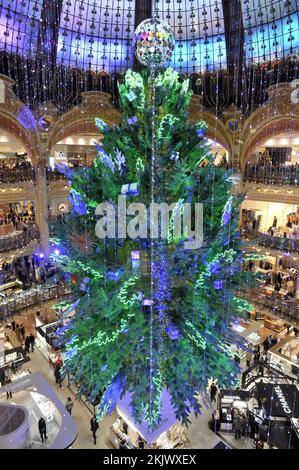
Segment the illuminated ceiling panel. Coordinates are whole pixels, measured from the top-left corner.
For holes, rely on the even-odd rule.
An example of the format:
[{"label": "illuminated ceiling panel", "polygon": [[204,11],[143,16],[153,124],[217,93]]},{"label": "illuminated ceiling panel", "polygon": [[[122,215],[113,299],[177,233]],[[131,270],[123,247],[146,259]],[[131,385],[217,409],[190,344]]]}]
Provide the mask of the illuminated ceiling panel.
[{"label": "illuminated ceiling panel", "polygon": [[[89,68],[111,72],[123,72],[133,64],[132,40],[135,27],[135,5],[137,0],[63,0],[59,24],[57,47],[57,63],[72,67]],[[222,0],[153,0],[156,10],[157,17],[169,23],[176,35],[176,46],[171,65],[183,72],[214,70],[226,67],[226,54],[225,31]],[[296,51],[299,45],[298,12],[298,0],[241,0],[245,33],[245,49],[248,60],[258,62],[284,56]],[[43,0],[0,0],[0,49],[34,58],[37,50]],[[50,4],[54,4],[59,0],[51,0]]]}]

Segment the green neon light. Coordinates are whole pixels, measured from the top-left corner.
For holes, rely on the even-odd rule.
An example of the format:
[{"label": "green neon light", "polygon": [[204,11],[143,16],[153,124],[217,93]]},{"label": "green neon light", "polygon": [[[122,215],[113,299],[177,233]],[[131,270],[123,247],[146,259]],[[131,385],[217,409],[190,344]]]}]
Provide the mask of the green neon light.
[{"label": "green neon light", "polygon": [[73,342],[66,345],[66,351],[76,350],[75,354],[76,353],[86,349],[92,346],[102,347],[103,346],[114,343],[121,333],[128,327],[129,319],[134,316],[134,312],[127,315],[127,319],[122,319],[120,323],[121,327],[114,331],[110,338],[104,331],[99,331],[96,337],[83,342],[82,346],[77,346],[76,342],[79,340],[75,337]]},{"label": "green neon light", "polygon": [[150,416],[149,408],[149,404],[147,403],[146,405],[142,404],[142,412],[144,413],[144,417],[143,420],[149,423],[151,427],[155,422],[156,424],[159,419],[161,415],[162,402],[163,380],[163,375],[161,371],[162,370],[159,370],[156,377],[153,378],[153,383],[155,384],[156,388],[156,396],[153,402],[153,409],[151,414]]},{"label": "green neon light", "polygon": [[141,158],[139,157],[138,156],[136,163],[136,169],[138,173],[143,173],[145,169],[145,167]]},{"label": "green neon light", "polygon": [[211,271],[210,269],[212,264],[220,260],[221,257],[225,258],[225,262],[226,261],[230,263],[233,262],[234,257],[237,253],[237,252],[231,249],[229,250],[224,251],[224,252],[219,254],[214,258],[200,275],[196,283],[195,288],[195,289],[204,287],[205,285],[204,277],[206,276],[210,276],[211,275]]},{"label": "green neon light", "polygon": [[136,302],[140,300],[138,295],[137,294],[133,294],[131,298],[128,299],[128,289],[133,286],[135,286],[136,282],[140,279],[136,276],[134,276],[125,281],[124,283],[120,290],[119,295],[118,293],[118,298],[124,307],[125,309],[130,308],[136,304]]},{"label": "green neon light", "polygon": [[[204,351],[207,347],[207,342],[203,337],[195,328],[193,324],[189,321],[188,320],[185,324],[193,330],[194,334],[188,333],[188,335],[195,343],[200,349],[204,349]],[[230,347],[227,345],[222,341],[217,338],[209,331],[207,331],[207,334],[217,339],[218,339],[217,345],[217,349],[212,343],[211,346],[216,352],[218,349],[224,352],[229,356],[233,358],[237,355],[241,358],[238,353],[231,351]]]},{"label": "green neon light", "polygon": [[103,278],[103,275],[98,271],[85,265],[85,264],[80,261],[75,261],[76,264],[85,272],[92,275],[94,278],[99,279]]},{"label": "green neon light", "polygon": [[174,221],[175,217],[177,214],[178,210],[180,210],[180,215],[183,215],[185,207],[184,206],[184,200],[182,199],[180,199],[173,209],[170,220],[168,230],[168,243],[171,243],[174,239],[173,231],[174,225]]},{"label": "green neon light", "polygon": [[233,297],[233,301],[236,305],[237,306],[237,310],[242,312],[244,311],[248,311],[250,312],[254,310],[254,306],[246,300],[238,297]]}]

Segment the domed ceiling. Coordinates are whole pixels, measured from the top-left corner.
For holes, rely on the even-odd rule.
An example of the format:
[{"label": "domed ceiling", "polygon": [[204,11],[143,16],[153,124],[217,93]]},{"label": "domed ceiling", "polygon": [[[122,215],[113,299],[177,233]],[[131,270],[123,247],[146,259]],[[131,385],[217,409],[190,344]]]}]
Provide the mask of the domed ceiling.
[{"label": "domed ceiling", "polygon": [[[226,52],[227,32],[225,26],[224,2],[215,0],[164,0],[148,2],[141,2],[136,0],[0,0],[0,49],[33,58],[41,48],[51,48],[55,42],[57,63],[73,67],[91,68],[97,71],[122,72],[133,65],[132,40],[138,20],[138,3],[152,4],[158,18],[168,22],[173,29],[176,36],[176,46],[171,65],[182,71],[200,71],[226,68],[227,59]],[[298,0],[285,1],[277,0],[232,0],[239,4],[242,17],[242,24],[244,29],[246,57],[248,61],[260,62],[294,53],[299,45]],[[57,33],[44,44],[42,38],[49,37],[51,32],[46,31],[46,36],[40,36],[41,25],[51,22],[51,18]]]}]

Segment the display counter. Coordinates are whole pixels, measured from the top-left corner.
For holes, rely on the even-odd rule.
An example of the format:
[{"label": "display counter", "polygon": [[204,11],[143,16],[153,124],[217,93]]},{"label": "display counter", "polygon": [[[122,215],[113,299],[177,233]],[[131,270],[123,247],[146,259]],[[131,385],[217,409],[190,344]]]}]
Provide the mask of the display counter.
[{"label": "display counter", "polygon": [[232,390],[225,390],[221,392],[220,408],[220,431],[231,432],[233,429],[233,418],[235,410],[247,413],[248,408],[249,392]]},{"label": "display counter", "polygon": [[292,336],[287,336],[286,338],[278,343],[269,350],[269,360],[271,364],[280,370],[286,375],[293,378],[298,380],[299,372],[299,338]]},{"label": "display counter", "polygon": [[22,364],[26,360],[26,356],[22,347],[14,347],[11,343],[8,336],[5,332],[3,328],[0,331],[0,368],[5,368],[10,366],[14,362],[15,366],[17,367]]},{"label": "display counter", "polygon": [[115,423],[110,428],[110,432],[109,437],[111,442],[115,448],[119,449],[122,442],[125,448],[132,449],[142,448],[161,449],[190,448],[190,444],[187,437],[184,427],[180,423],[176,423],[167,430],[161,433],[154,442],[149,445],[132,422],[125,421],[125,417],[122,417],[122,412],[117,406],[117,412],[119,416]]},{"label": "display counter", "polygon": [[[62,351],[64,344],[64,340],[61,340],[61,343],[57,343],[57,337],[55,333],[61,322],[57,321],[46,325],[36,326],[36,346],[40,351],[53,368],[54,368],[57,362],[57,357],[61,357],[63,362],[64,351]],[[39,319],[37,319],[37,324],[41,323]]]}]

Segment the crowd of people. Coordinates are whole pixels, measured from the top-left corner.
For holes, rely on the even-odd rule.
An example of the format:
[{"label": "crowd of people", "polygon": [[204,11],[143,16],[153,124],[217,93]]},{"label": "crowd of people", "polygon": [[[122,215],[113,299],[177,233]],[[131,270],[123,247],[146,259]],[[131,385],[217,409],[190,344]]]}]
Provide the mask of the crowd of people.
[{"label": "crowd of people", "polygon": [[12,224],[16,230],[27,230],[29,226],[33,225],[35,221],[35,212],[34,207],[32,203],[26,204],[10,204],[5,208],[0,211],[0,225],[7,225]]},{"label": "crowd of people", "polygon": [[43,271],[40,274],[41,279],[37,279],[36,267],[40,266],[40,260],[34,255],[30,255],[19,258],[15,258],[10,262],[4,262],[0,270],[0,279],[1,283],[9,282],[9,281],[17,279],[25,285],[23,286],[30,286],[35,283],[43,283],[45,279],[46,275]]},{"label": "crowd of people", "polygon": [[29,160],[22,160],[6,158],[0,160],[0,182],[4,183],[8,183],[18,181],[25,181],[32,180],[34,173],[33,166]]}]

